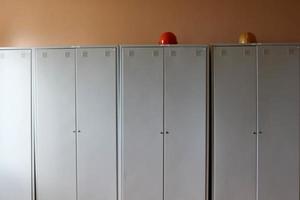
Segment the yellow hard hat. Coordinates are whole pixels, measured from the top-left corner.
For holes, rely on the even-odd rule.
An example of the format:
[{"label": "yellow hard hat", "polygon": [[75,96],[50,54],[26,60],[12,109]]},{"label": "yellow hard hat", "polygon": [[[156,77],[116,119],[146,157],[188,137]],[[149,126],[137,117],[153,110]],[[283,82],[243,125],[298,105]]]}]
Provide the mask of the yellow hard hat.
[{"label": "yellow hard hat", "polygon": [[255,35],[253,33],[249,32],[243,32],[245,33],[241,33],[239,37],[239,43],[242,44],[255,43],[257,42],[256,39]]}]

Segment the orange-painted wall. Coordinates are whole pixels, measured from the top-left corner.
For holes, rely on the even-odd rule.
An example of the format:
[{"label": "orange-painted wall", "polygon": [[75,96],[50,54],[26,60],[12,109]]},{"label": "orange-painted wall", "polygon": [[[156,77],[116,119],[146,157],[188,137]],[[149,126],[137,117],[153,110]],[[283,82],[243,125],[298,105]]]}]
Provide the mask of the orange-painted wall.
[{"label": "orange-painted wall", "polygon": [[0,46],[31,46],[54,45],[68,45],[73,44],[77,45],[102,44],[131,44],[157,43],[160,33],[164,31],[170,31],[175,32],[180,43],[211,43],[236,42],[240,32],[249,31],[255,33],[259,42],[300,42],[300,0],[174,0],[51,0],[0,0]]}]

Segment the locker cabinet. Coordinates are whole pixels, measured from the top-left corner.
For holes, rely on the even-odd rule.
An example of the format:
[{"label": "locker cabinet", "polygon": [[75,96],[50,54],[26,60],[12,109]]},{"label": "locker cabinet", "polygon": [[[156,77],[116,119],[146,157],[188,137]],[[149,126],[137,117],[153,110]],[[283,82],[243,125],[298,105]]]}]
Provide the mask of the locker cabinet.
[{"label": "locker cabinet", "polygon": [[276,200],[286,199],[299,200],[299,66],[299,50],[297,46],[279,45],[251,46],[214,46],[213,51],[213,76],[214,80],[213,101],[213,139],[213,200],[237,200],[241,199]]},{"label": "locker cabinet", "polygon": [[11,200],[32,200],[32,168],[31,121],[31,49],[0,49],[0,92],[1,96],[0,101],[0,199]]},{"label": "locker cabinet", "polygon": [[131,47],[121,47],[121,76],[120,111],[121,123],[120,127],[122,156],[121,165],[121,196],[123,200],[147,200],[172,199],[177,200],[186,199],[193,200],[206,198],[206,133],[207,129],[206,122],[207,62],[207,48],[202,46],[179,46],[173,47],[149,46]]},{"label": "locker cabinet", "polygon": [[82,200],[86,199],[93,200],[116,200],[116,194],[116,115],[116,47],[93,48],[61,48],[37,49],[36,54],[36,103],[37,118],[36,123],[36,141],[37,199],[46,200]]}]

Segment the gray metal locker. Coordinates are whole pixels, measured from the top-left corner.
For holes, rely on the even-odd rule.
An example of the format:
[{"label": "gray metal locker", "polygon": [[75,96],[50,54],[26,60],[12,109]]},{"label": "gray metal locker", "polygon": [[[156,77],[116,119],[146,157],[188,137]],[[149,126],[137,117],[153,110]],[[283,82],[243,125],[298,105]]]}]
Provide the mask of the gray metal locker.
[{"label": "gray metal locker", "polygon": [[280,200],[284,199],[295,200],[299,200],[299,133],[300,129],[299,124],[299,108],[300,101],[299,94],[300,90],[299,75],[300,75],[299,50],[297,46],[259,46],[258,89],[258,108],[259,112],[258,117],[259,134],[258,147],[258,200]]},{"label": "gray metal locker", "polygon": [[116,200],[117,193],[116,160],[116,105],[116,48],[81,48],[77,50],[77,105],[78,123],[77,127],[78,133],[77,147],[78,163],[78,200]]},{"label": "gray metal locker", "polygon": [[167,47],[151,46],[129,47],[121,47],[121,111],[122,159],[122,176],[121,193],[123,200],[184,199],[194,200],[206,198],[206,133],[207,129],[206,110],[206,92],[207,84],[206,76],[207,58],[206,47],[186,46]]},{"label": "gray metal locker", "polygon": [[121,104],[122,110],[121,114],[122,120],[121,128],[122,138],[122,184],[122,196],[124,200],[163,200],[163,152],[163,121],[163,48],[138,47],[140,48],[122,48],[121,82]]},{"label": "gray metal locker", "polygon": [[117,56],[116,47],[88,47],[86,48],[54,48],[37,50],[36,83],[37,118],[36,122],[37,126],[36,137],[37,199],[77,200],[116,200],[117,194],[117,169],[116,106],[116,77]]},{"label": "gray metal locker", "polygon": [[75,49],[37,49],[36,54],[36,132],[36,177],[37,183],[36,188],[37,200],[76,200],[76,148],[75,105]]},{"label": "gray metal locker", "polygon": [[256,107],[257,80],[256,61],[256,50],[255,46],[219,46],[213,48],[213,106],[213,116],[214,120],[213,131],[214,132],[213,139],[213,196],[214,200],[254,200],[256,197],[256,142],[257,138],[256,134],[256,114],[257,116]]},{"label": "gray metal locker", "polygon": [[31,49],[1,49],[0,52],[0,114],[0,200],[32,200],[32,170],[31,127]]},{"label": "gray metal locker", "polygon": [[[299,77],[300,73],[299,48],[294,45],[260,45],[256,46],[239,46],[225,47],[219,46],[214,48],[214,137],[214,148],[213,194],[215,200],[249,199],[266,200],[279,200],[283,199],[298,200],[299,196],[299,100]],[[254,139],[245,136],[244,132],[254,132]],[[246,55],[252,57],[251,61],[245,59]],[[248,49],[253,49],[253,53]],[[251,159],[248,158],[251,153]]]}]

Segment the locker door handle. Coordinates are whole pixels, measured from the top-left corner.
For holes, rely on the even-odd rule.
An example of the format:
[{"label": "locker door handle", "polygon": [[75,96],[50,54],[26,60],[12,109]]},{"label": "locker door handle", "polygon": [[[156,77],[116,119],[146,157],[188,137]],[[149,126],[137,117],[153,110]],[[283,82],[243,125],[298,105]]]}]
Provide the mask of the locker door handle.
[{"label": "locker door handle", "polygon": [[[254,131],[254,132],[251,133],[255,135],[258,133]],[[262,131],[259,131],[258,134],[262,134]]]},{"label": "locker door handle", "polygon": [[160,134],[164,134],[164,132],[160,132]]},{"label": "locker door handle", "polygon": [[73,133],[81,133],[81,130],[74,130]]},{"label": "locker door handle", "polygon": [[166,131],[166,134],[169,134],[169,131]]}]

